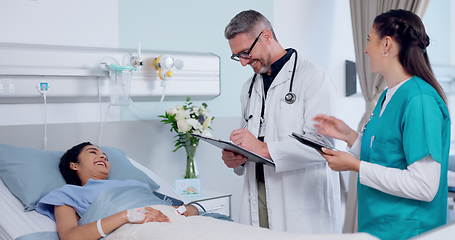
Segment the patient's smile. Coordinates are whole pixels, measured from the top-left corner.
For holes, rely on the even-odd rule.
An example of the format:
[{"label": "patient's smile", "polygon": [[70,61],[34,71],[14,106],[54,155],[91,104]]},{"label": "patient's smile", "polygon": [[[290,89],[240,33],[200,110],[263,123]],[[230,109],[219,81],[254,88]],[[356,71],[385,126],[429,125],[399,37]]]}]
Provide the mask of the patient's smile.
[{"label": "patient's smile", "polygon": [[103,161],[96,161],[95,160],[94,165],[99,166],[107,167],[105,162]]}]

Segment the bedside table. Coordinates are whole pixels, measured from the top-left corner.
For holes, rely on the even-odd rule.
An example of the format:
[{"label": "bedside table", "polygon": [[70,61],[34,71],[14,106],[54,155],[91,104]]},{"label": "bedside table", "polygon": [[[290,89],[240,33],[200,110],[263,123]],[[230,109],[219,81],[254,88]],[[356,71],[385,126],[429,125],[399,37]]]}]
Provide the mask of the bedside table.
[{"label": "bedside table", "polygon": [[205,208],[206,212],[213,213],[218,213],[226,215],[231,217],[231,198],[232,194],[225,194],[207,191],[205,191],[198,195],[179,195],[178,197],[186,204],[196,202],[200,204]]}]

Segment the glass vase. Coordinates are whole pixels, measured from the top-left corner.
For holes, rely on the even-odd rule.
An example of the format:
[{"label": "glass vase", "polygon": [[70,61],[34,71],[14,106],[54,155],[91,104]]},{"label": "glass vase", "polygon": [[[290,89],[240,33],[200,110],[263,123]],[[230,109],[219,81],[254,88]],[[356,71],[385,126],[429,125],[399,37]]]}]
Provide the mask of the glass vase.
[{"label": "glass vase", "polygon": [[197,147],[198,144],[194,142],[194,139],[192,142],[192,139],[188,139],[185,144],[186,155],[187,159],[186,165],[185,174],[184,178],[187,179],[197,178],[198,177],[198,173],[195,161],[195,155]]}]

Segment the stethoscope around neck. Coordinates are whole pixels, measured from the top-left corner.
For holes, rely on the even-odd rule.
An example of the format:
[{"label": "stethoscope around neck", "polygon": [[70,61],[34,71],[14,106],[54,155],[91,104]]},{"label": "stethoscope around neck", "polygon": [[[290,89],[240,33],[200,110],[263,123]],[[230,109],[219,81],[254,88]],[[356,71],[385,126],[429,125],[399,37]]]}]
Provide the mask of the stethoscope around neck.
[{"label": "stethoscope around neck", "polygon": [[[293,104],[296,100],[296,95],[292,90],[295,73],[297,63],[298,55],[296,50],[292,49],[291,50],[295,55],[295,57],[291,79],[289,87],[289,91],[285,94],[284,99],[284,101],[288,104]],[[244,113],[244,119],[246,122],[254,116],[251,115],[248,116],[248,114],[250,104],[253,87],[256,79],[257,74],[254,74],[252,81],[249,87],[247,104],[246,105]],[[264,105],[264,95],[262,104]],[[260,114],[263,115],[263,112]],[[262,115],[261,118],[262,120]]]}]

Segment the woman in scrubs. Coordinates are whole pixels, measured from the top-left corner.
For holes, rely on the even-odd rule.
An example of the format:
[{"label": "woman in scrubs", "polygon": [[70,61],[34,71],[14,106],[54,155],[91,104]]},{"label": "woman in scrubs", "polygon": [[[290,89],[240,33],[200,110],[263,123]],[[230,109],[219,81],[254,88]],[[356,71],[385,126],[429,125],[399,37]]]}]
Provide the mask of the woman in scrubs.
[{"label": "woman in scrubs", "polygon": [[369,121],[362,132],[358,133],[349,127],[342,121],[331,116],[319,115],[315,118],[317,131],[322,134],[342,140],[347,143],[351,153],[327,149],[323,149],[324,155],[330,167],[334,170],[343,171],[347,170],[359,172],[358,187],[358,211],[359,231],[369,233],[382,239],[407,239],[446,223],[447,205],[447,168],[450,138],[450,121],[445,94],[435,78],[430,65],[426,50],[430,40],[419,17],[411,12],[403,10],[392,10],[376,17],[368,37],[368,42],[365,52],[369,57],[371,70],[383,76],[387,87],[380,97]]}]

